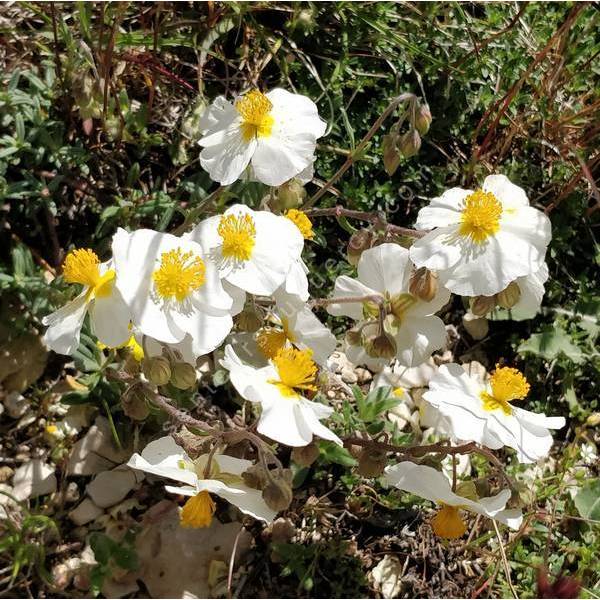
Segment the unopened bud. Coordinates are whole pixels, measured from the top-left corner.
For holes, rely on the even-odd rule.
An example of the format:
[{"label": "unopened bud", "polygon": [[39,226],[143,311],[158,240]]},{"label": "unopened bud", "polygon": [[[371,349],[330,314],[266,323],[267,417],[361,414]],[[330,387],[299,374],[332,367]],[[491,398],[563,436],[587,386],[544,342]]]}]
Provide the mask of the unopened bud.
[{"label": "unopened bud", "polygon": [[416,129],[412,129],[401,136],[398,146],[400,152],[404,158],[409,158],[417,154],[421,146],[421,138]]},{"label": "unopened bud", "polygon": [[345,339],[347,344],[353,346],[357,346],[361,345],[362,341],[361,330],[357,327],[353,327],[347,331],[345,335]]},{"label": "unopened bud", "polygon": [[242,473],[242,478],[245,484],[249,487],[253,489],[262,490],[266,485],[268,479],[265,470],[263,466],[259,464],[254,464]]},{"label": "unopened bud", "polygon": [[254,306],[250,305],[237,315],[236,321],[239,331],[254,333],[263,325],[263,320],[262,316]]},{"label": "unopened bud", "polygon": [[319,456],[320,452],[318,447],[313,441],[309,444],[302,447],[296,447],[292,450],[291,457],[294,462],[303,467],[308,467],[312,465]]},{"label": "unopened bud", "polygon": [[409,291],[414,296],[425,302],[429,302],[436,296],[438,289],[438,274],[424,267],[422,267],[415,270],[411,275],[409,282]]},{"label": "unopened bud", "polygon": [[361,476],[370,478],[375,477],[379,477],[383,472],[387,463],[387,455],[385,451],[372,446],[364,446],[358,456],[358,464],[357,471]]},{"label": "unopened bud", "polygon": [[463,317],[463,325],[468,334],[475,340],[480,340],[486,337],[489,331],[489,324],[487,318],[483,317],[479,317],[468,311]]},{"label": "unopened bud", "polygon": [[288,482],[282,479],[272,479],[267,484],[262,493],[263,498],[268,507],[277,512],[286,510],[291,504],[293,497],[291,486]]},{"label": "unopened bud", "polygon": [[392,314],[398,319],[402,321],[407,310],[416,303],[416,298],[410,293],[400,293],[393,296],[390,301],[390,309]]},{"label": "unopened bud", "polygon": [[586,425],[594,427],[598,425],[600,425],[600,414],[599,412],[595,412],[588,416],[586,420]]},{"label": "unopened bud", "polygon": [[418,131],[421,135],[425,135],[428,131],[430,127],[432,121],[432,117],[429,106],[426,104],[421,104],[416,112],[415,120],[414,124]]},{"label": "unopened bud", "polygon": [[500,292],[496,296],[497,304],[503,308],[508,309],[512,308],[519,300],[521,296],[521,291],[516,281],[512,281],[507,287],[507,288]]},{"label": "unopened bud", "polygon": [[177,362],[172,365],[170,383],[175,387],[182,390],[185,390],[193,387],[196,383],[197,376],[195,368],[191,365],[185,362]]},{"label": "unopened bud", "polygon": [[394,339],[389,333],[384,332],[371,336],[363,341],[363,346],[368,355],[374,358],[393,359],[396,355],[397,347]]},{"label": "unopened bud", "polygon": [[124,414],[134,420],[143,420],[148,416],[149,412],[148,406],[146,401],[146,397],[144,384],[139,383],[135,383],[125,390],[121,397],[121,403]]},{"label": "unopened bud", "polygon": [[370,230],[362,229],[353,234],[350,238],[347,249],[347,258],[349,263],[356,267],[363,252],[371,247],[373,239],[373,234]]},{"label": "unopened bud", "polygon": [[165,358],[161,356],[154,356],[156,357],[145,358],[142,362],[142,372],[150,382],[158,386],[166,385],[169,381],[171,377],[171,367],[169,361]]},{"label": "unopened bud", "polygon": [[397,169],[400,163],[402,156],[398,148],[398,135],[391,133],[384,136],[382,146],[384,167],[388,175],[392,175]]},{"label": "unopened bud", "polygon": [[301,182],[298,179],[294,178],[279,186],[277,191],[278,209],[283,212],[283,211],[301,206],[305,201],[307,194],[305,189]]},{"label": "unopened bud", "polygon": [[495,308],[496,304],[496,296],[477,296],[470,298],[469,302],[470,306],[470,310],[475,316],[480,317],[484,316]]}]

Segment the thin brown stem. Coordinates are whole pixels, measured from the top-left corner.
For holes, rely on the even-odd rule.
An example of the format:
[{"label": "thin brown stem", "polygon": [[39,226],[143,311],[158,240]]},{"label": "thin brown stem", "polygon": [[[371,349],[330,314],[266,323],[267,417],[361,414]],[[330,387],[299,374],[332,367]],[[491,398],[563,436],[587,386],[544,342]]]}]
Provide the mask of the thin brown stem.
[{"label": "thin brown stem", "polygon": [[402,102],[415,102],[416,96],[411,93],[405,93],[393,99],[383,112],[374,123],[353,152],[348,157],[344,163],[332,177],[326,182],[324,186],[315,193],[305,204],[305,209],[314,205],[318,199],[322,197],[344,174],[354,163],[357,157],[361,155],[368,143],[384,122],[396,109]]},{"label": "thin brown stem", "polygon": [[428,232],[427,230],[417,230],[387,223],[382,214],[375,212],[368,212],[348,209],[338,205],[334,207],[317,209],[309,209],[305,211],[309,218],[322,217],[346,217],[369,222],[375,225],[375,226],[388,232],[418,239],[425,236]]}]

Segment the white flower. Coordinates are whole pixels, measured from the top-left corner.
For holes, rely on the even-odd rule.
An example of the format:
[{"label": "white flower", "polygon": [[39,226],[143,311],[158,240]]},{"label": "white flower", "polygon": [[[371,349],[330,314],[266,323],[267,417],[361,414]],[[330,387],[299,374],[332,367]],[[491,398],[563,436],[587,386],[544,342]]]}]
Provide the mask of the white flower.
[{"label": "white flower", "polygon": [[441,283],[454,293],[469,296],[491,296],[505,289],[510,282],[538,271],[542,266],[547,246],[551,238],[551,226],[548,217],[542,212],[530,206],[525,192],[502,175],[493,175],[486,178],[481,189],[474,191],[457,188],[450,189],[441,196],[432,200],[430,205],[420,210],[416,225],[418,229],[434,229],[413,244],[410,250],[411,259],[419,267],[425,267],[437,271]]},{"label": "white flower", "polygon": [[200,155],[201,164],[213,180],[227,186],[236,181],[251,164],[253,177],[269,186],[278,186],[298,175],[312,165],[317,139],[325,133],[326,125],[319,117],[316,105],[307,97],[289,92],[279,88],[263,94],[256,89],[236,98],[233,104],[219,96],[206,111],[200,121],[200,128],[203,134],[198,143],[204,147]]},{"label": "white flower", "polygon": [[250,488],[244,484],[241,474],[253,465],[251,461],[218,454],[214,456],[206,478],[205,475],[208,457],[204,455],[193,461],[185,452],[170,436],[165,436],[148,444],[141,454],[134,453],[128,463],[129,467],[183,483],[183,486],[164,486],[168,492],[191,497],[181,510],[181,526],[186,527],[209,527],[216,506],[209,494],[217,495],[239,508],[242,512],[262,521],[271,522],[277,514],[266,505],[259,490]]},{"label": "white flower", "polygon": [[505,509],[507,503],[511,496],[510,490],[506,489],[494,496],[478,499],[474,493],[474,487],[467,482],[457,489],[466,493],[469,497],[462,496],[452,491],[450,482],[444,474],[431,467],[410,462],[403,462],[385,468],[384,480],[388,484],[436,503],[440,508],[431,521],[432,527],[437,536],[452,539],[461,537],[468,529],[459,512],[463,510],[486,516],[504,524],[515,530],[519,528],[522,522],[522,512],[517,509]]},{"label": "white flower", "polygon": [[89,313],[92,331],[100,341],[108,346],[119,346],[131,336],[128,329],[130,318],[130,311],[116,284],[116,273],[111,262],[101,263],[96,254],[90,249],[77,249],[67,255],[63,268],[64,279],[70,283],[77,283],[84,286],[82,291],[76,298],[42,320],[43,324],[49,326],[44,336],[44,342],[51,349],[60,354],[71,354],[78,348],[81,329],[86,313]]},{"label": "white flower", "polygon": [[542,302],[545,290],[544,286],[548,278],[549,274],[547,264],[544,262],[539,270],[527,276],[518,278],[516,281],[520,291],[520,297],[516,304],[508,311],[504,309],[496,309],[499,314],[505,314],[509,315],[511,319],[519,321],[533,318],[539,312]]},{"label": "white flower", "polygon": [[162,342],[171,344],[181,342],[188,332],[191,338],[193,355],[199,356],[213,350],[225,339],[233,325],[231,314],[233,299],[225,292],[216,267],[203,251],[200,245],[190,240],[151,230],[141,229],[131,233],[119,228],[113,239],[113,255],[118,275],[117,286],[131,310],[134,324],[141,333]]},{"label": "white flower", "polygon": [[507,367],[497,368],[487,384],[469,376],[462,367],[456,364],[449,364],[441,366],[429,384],[430,389],[422,397],[440,412],[449,422],[454,435],[458,440],[475,441],[495,450],[505,446],[516,449],[518,460],[523,463],[531,463],[547,455],[552,444],[552,436],[548,429],[558,429],[564,426],[566,420],[562,417],[549,417],[512,406],[509,402],[525,398],[529,390],[529,385],[523,375],[515,369]]},{"label": "white flower", "polygon": [[292,346],[304,350],[309,348],[312,352],[312,358],[318,365],[324,365],[336,347],[336,338],[321,322],[306,304],[299,309],[295,303],[284,305],[277,303],[275,308],[271,315],[272,325],[263,326],[256,334],[257,345],[263,355],[268,359],[273,359],[280,349]]},{"label": "white flower", "polygon": [[260,403],[262,409],[257,426],[258,432],[276,441],[289,446],[304,446],[310,443],[314,435],[341,444],[341,440],[331,431],[319,422],[334,413],[332,408],[305,398],[303,394],[316,392],[317,365],[311,360],[311,350],[298,350],[290,347],[280,350],[267,366],[258,368],[242,363],[230,345],[225,350],[225,357],[221,362],[222,366],[229,370],[231,382],[243,398],[252,402]]},{"label": "white flower", "polygon": [[238,204],[231,207],[223,214],[208,218],[201,222],[188,234],[184,238],[199,243],[217,265],[219,270],[219,275],[231,284],[249,293],[259,295],[270,295],[285,282],[288,275],[293,266],[300,258],[304,243],[303,235],[290,219],[265,211],[254,211],[247,206]]},{"label": "white flower", "polygon": [[[358,280],[343,275],[337,278],[333,298],[376,296],[381,297],[384,301],[391,327],[390,335],[394,338],[397,359],[400,364],[412,367],[424,362],[434,350],[441,348],[445,344],[446,334],[444,322],[433,314],[446,304],[450,296],[449,292],[441,286],[433,299],[429,302],[423,301],[409,293],[409,281],[412,267],[407,250],[397,244],[385,243],[363,252],[358,263]],[[363,333],[370,335],[377,330],[377,305],[372,300],[362,302],[334,303],[328,306],[329,313],[336,316],[348,316],[360,322]],[[349,359],[355,362],[360,356],[352,357],[348,354]]]}]

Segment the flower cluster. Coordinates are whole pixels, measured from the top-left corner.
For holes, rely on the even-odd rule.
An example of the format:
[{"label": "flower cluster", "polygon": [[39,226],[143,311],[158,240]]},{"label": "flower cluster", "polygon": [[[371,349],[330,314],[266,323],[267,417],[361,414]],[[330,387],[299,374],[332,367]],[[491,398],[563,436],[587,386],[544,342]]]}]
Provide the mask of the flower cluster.
[{"label": "flower cluster", "polygon": [[[242,429],[229,438],[218,428],[207,431],[212,450],[193,459],[170,435],[151,442],[128,462],[131,467],[184,484],[166,490],[190,497],[181,510],[182,526],[207,527],[217,506],[211,495],[223,498],[254,518],[268,522],[291,503],[290,470],[283,468],[270,443],[294,447],[293,459],[310,464],[320,454],[316,439],[345,445],[330,419],[336,408],[323,401],[337,339],[312,311],[324,305],[331,315],[352,320],[343,345],[349,361],[379,371],[393,363],[405,370],[421,366],[446,344],[446,327],[439,315],[455,293],[466,298],[472,314],[480,317],[499,307],[517,318],[529,318],[538,311],[548,273],[544,257],[551,235],[548,217],[530,205],[524,191],[499,174],[487,177],[479,190],[450,189],[419,211],[412,244],[392,236],[357,235],[351,254],[357,277],[339,276],[331,297],[309,300],[308,270],[301,257],[306,241],[315,238],[311,218],[289,199],[290,185],[311,180],[316,140],[326,132],[312,100],[277,88],[266,94],[253,89],[232,102],[218,97],[201,118],[200,163],[214,181],[226,186],[241,178],[281,187],[271,193],[286,196],[285,205],[257,211],[241,203],[203,220],[182,236],[146,229],[116,231],[112,239],[112,256],[103,263],[92,249],[73,249],[64,260],[63,279],[82,288],[74,299],[45,319],[45,343],[58,353],[74,354],[86,316],[101,348],[124,349],[134,361],[141,361],[140,377],[123,394],[124,411],[133,418],[145,418],[147,411],[132,406],[147,389],[160,399],[170,388],[191,389],[196,383],[196,359],[216,351],[232,385],[258,418],[252,430]],[[547,455],[553,440],[549,430],[562,427],[565,420],[534,413],[512,404],[526,399],[531,387],[522,373],[502,364],[485,380],[471,378],[459,364],[444,364],[431,374],[421,407],[443,435],[472,452],[512,448],[519,462],[533,462]],[[518,529],[523,519],[519,510],[505,508],[512,493],[507,489],[481,499],[473,482],[452,480],[431,466],[410,461],[385,466],[394,449],[360,437],[363,474],[432,501],[440,508],[430,522],[437,535],[455,539],[468,529],[461,511],[474,512]],[[229,440],[253,442],[260,459],[256,464],[224,454]],[[407,392],[399,388],[393,392],[402,403],[412,402]],[[131,368],[120,380],[131,382]]]}]

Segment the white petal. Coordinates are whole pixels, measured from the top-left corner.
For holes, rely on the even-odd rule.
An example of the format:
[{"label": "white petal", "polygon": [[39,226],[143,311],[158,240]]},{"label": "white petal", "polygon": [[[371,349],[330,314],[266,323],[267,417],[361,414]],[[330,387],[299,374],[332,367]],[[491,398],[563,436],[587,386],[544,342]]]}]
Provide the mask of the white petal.
[{"label": "white petal", "polygon": [[141,454],[134,453],[126,465],[132,468],[175,480],[190,485],[195,486],[198,479],[196,473],[188,468],[181,468],[183,463],[190,464],[191,462],[184,450],[178,445],[175,442],[171,436],[165,436],[147,444]]},{"label": "white petal", "polygon": [[235,109],[235,107],[222,96],[218,96],[213,102],[203,113],[199,121],[199,128],[202,133],[205,134],[211,130],[222,128],[224,123],[233,121],[235,118],[239,117],[239,113]]},{"label": "white petal", "polygon": [[295,338],[293,341],[297,346],[303,349],[308,348],[313,351],[313,360],[320,365],[324,365],[335,349],[337,342],[335,336],[321,322],[306,305],[302,310],[289,317],[289,326],[292,330]]},{"label": "white petal", "polygon": [[299,400],[281,397],[261,402],[263,409],[258,422],[257,431],[273,440],[292,447],[299,447],[308,445],[312,440],[313,434],[312,430],[306,423],[300,408]]},{"label": "white petal", "polygon": [[445,227],[459,223],[463,207],[463,201],[473,191],[460,188],[453,188],[443,193],[442,196],[432,199],[429,205],[421,209],[418,214],[416,224],[416,229],[433,229],[439,227]]},{"label": "white petal", "polygon": [[440,349],[446,344],[446,333],[445,326],[442,320],[435,316],[423,317],[407,318],[402,324],[395,338],[397,346],[397,358],[400,364],[409,367],[413,367],[422,363],[430,357],[433,351]]},{"label": "white petal", "polygon": [[174,313],[173,318],[180,329],[187,332],[191,338],[191,348],[195,358],[209,353],[218,348],[230,332],[233,326],[233,318],[229,315],[219,316],[215,316],[196,310],[188,314],[180,313]]},{"label": "white petal", "polygon": [[87,301],[86,292],[84,291],[72,301],[51,314],[43,318],[43,324],[48,326],[43,338],[44,343],[52,350],[61,354],[71,354],[76,350],[79,345],[80,333],[87,309]]},{"label": "white petal", "polygon": [[[372,295],[380,295],[376,291],[368,287],[356,279],[344,275],[337,277],[332,298],[361,297]],[[348,303],[332,303],[327,306],[327,312],[334,316],[347,316],[355,320],[361,320],[363,317],[363,303],[346,302]]]},{"label": "white petal", "polygon": [[316,403],[306,400],[302,400],[300,406],[300,410],[306,424],[311,429],[313,434],[323,439],[332,441],[341,446],[344,445],[343,444],[339,437],[319,421],[319,418],[324,418],[323,412],[315,412],[320,410],[314,406]]},{"label": "white petal", "polygon": [[269,523],[273,521],[277,513],[268,507],[262,497],[262,491],[243,486],[244,494],[238,494],[232,493],[232,488],[218,492],[219,496],[225,499],[238,508],[244,513],[249,515],[256,519]]},{"label": "white petal", "polygon": [[456,265],[461,258],[462,254],[461,246],[456,242],[457,232],[457,226],[449,226],[436,229],[425,236],[419,239],[411,246],[409,251],[412,262],[418,267],[426,267],[439,273]]},{"label": "white petal", "polygon": [[510,181],[504,174],[489,175],[484,181],[482,187],[483,190],[493,193],[496,198],[501,201],[504,208],[511,208],[529,206],[529,201],[524,190]]},{"label": "white petal", "polygon": [[230,311],[232,316],[235,316],[242,312],[246,301],[246,292],[243,290],[231,284],[227,281],[223,280],[222,284],[225,291],[232,299],[232,305]]},{"label": "white petal", "polygon": [[90,321],[93,333],[102,343],[111,348],[117,347],[126,342],[131,336],[131,332],[129,328],[131,317],[131,313],[120,292],[113,285],[113,291],[108,297],[96,297],[89,307]]},{"label": "white petal", "polygon": [[367,287],[382,293],[388,291],[391,295],[408,291],[408,285],[411,269],[408,250],[396,244],[385,243],[362,252],[357,268],[359,280]]}]

